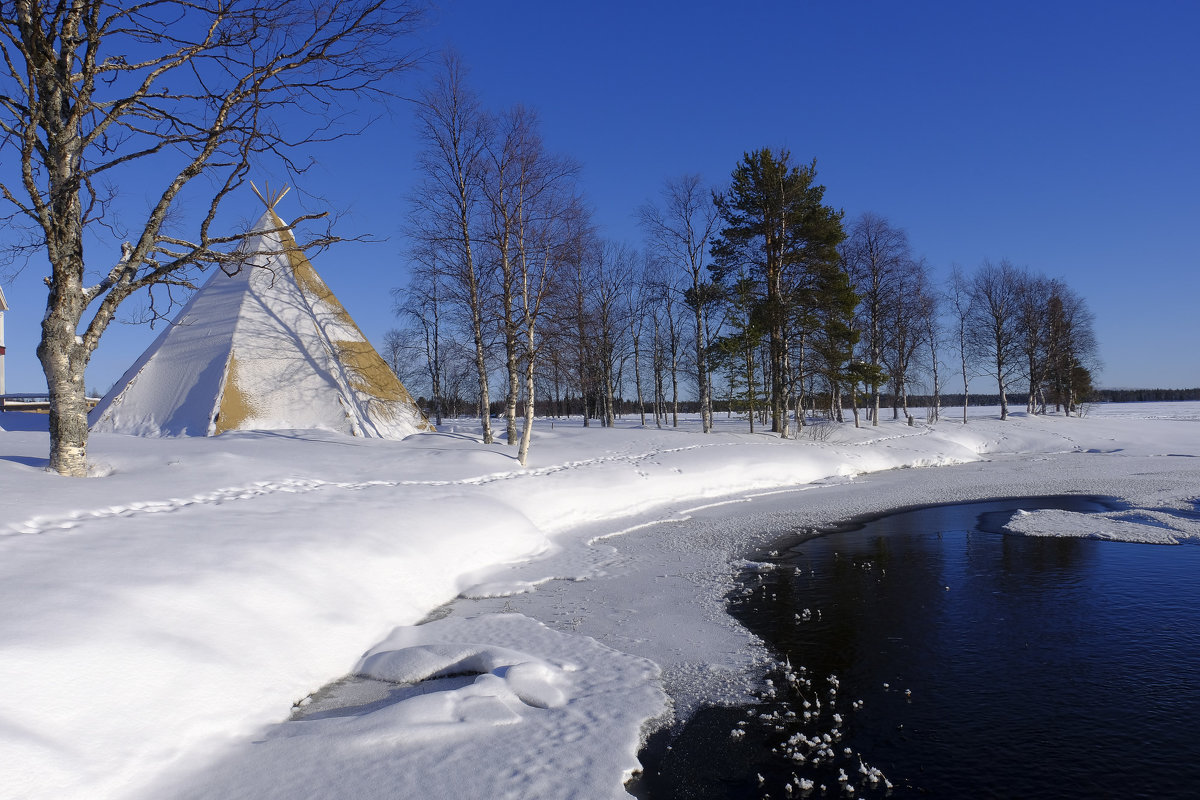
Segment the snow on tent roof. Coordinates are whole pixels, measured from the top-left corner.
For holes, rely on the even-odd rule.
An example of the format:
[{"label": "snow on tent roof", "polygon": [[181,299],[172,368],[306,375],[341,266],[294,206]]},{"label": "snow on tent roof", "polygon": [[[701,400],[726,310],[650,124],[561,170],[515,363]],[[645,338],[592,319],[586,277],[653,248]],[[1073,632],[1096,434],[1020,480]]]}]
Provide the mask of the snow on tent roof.
[{"label": "snow on tent roof", "polygon": [[231,277],[218,269],[91,413],[91,430],[153,436],[209,436],[236,429],[326,429],[359,436],[397,439],[431,427],[403,385],[367,339],[300,250],[290,230],[269,205],[240,249],[249,256],[240,272]]}]

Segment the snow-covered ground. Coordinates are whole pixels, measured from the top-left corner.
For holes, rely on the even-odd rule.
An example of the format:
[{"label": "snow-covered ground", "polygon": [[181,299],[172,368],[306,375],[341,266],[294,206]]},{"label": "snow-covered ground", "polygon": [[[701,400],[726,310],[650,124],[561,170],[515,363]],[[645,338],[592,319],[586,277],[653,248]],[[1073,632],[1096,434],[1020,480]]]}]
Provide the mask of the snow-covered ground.
[{"label": "snow-covered ground", "polygon": [[678,720],[700,703],[738,700],[752,687],[768,657],[758,642],[723,613],[723,598],[744,557],[780,534],[894,507],[995,497],[1077,492],[1121,497],[1136,509],[1099,518],[1032,512],[1013,521],[1012,531],[1176,542],[1200,539],[1195,513],[1200,492],[1200,404],[1096,405],[1085,419],[1018,415],[1004,423],[983,409],[965,426],[949,417],[934,426],[840,427],[826,440],[781,441],[721,418],[719,431],[705,437],[689,419],[680,430],[582,427],[579,421],[539,421],[527,469],[506,445],[483,446],[467,423],[393,443],[310,431],[226,434],[212,439],[146,439],[111,434],[92,437],[93,479],[71,480],[47,473],[44,416],[0,414],[0,735],[0,795],[26,798],[295,797],[621,797],[644,729]]}]

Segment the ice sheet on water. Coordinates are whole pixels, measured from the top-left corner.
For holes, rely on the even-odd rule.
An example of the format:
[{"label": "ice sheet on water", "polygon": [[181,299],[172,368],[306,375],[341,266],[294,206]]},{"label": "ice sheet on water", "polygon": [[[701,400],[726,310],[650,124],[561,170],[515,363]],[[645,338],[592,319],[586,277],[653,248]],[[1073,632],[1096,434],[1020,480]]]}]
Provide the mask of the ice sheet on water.
[{"label": "ice sheet on water", "polygon": [[1020,511],[1004,527],[1005,532],[1034,536],[1084,538],[1139,543],[1174,545],[1189,539],[1200,539],[1200,522],[1172,513],[1148,510],[1124,511],[1095,514],[1050,509],[1052,510]]}]

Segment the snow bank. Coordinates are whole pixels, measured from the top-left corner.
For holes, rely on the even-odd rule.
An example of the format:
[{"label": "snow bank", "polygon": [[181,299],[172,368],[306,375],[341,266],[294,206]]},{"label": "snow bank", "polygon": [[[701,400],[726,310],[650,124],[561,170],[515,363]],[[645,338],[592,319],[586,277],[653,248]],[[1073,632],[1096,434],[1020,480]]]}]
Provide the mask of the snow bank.
[{"label": "snow bank", "polygon": [[[512,597],[540,589],[544,576],[500,580],[492,571],[620,531],[631,537],[662,516],[783,489],[837,486],[879,470],[959,464],[979,495],[997,464],[1013,463],[1033,480],[1041,467],[1078,475],[1080,486],[1137,484],[1126,476],[1130,458],[1192,470],[1200,451],[1200,427],[1191,420],[1135,420],[1124,417],[973,419],[970,425],[841,427],[831,439],[783,441],[722,419],[718,433],[702,435],[691,421],[681,430],[583,428],[576,422],[539,421],[527,469],[505,445],[481,445],[477,427],[465,424],[395,442],[308,431],[233,433],[210,439],[151,439],[100,433],[92,441],[93,480],[64,479],[46,472],[47,435],[25,415],[8,413],[0,422],[0,603],[0,756],[5,794],[25,798],[208,796],[295,797],[288,787],[317,786],[314,796],[355,796],[360,785],[391,786],[395,795],[562,797],[555,771],[580,776],[580,796],[619,796],[641,723],[661,713],[663,701],[652,664],[629,655],[644,645],[616,634],[599,642],[506,616],[471,623],[479,627],[413,626],[456,595]],[[428,701],[400,694],[370,712],[312,716],[281,723],[292,704],[348,673],[410,678],[444,661],[415,686],[460,680]],[[1158,492],[1137,483],[1163,510],[1187,511],[1197,483]],[[694,665],[706,644],[684,623],[661,627]],[[588,550],[595,563],[573,578],[603,576],[617,556],[599,546]],[[690,588],[690,576],[652,565],[643,579]],[[618,615],[643,615],[652,593],[631,588]],[[457,652],[477,674],[436,679]],[[729,680],[736,658],[728,666],[692,670],[697,680]],[[713,543],[680,542],[679,551],[729,545],[723,531],[712,531]],[[1076,521],[1032,517],[1039,528],[1072,528]],[[910,484],[943,471],[906,472]],[[284,780],[291,768],[308,779]],[[1168,535],[1193,534],[1177,524]],[[652,613],[673,613],[668,601]]]}]

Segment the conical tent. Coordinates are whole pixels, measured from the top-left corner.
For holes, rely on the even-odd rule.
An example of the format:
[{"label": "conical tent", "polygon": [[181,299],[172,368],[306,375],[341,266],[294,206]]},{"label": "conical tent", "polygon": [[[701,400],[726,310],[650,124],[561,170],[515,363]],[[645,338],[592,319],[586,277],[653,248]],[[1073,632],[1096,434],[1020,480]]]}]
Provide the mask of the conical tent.
[{"label": "conical tent", "polygon": [[211,436],[230,430],[322,428],[359,436],[395,439],[432,428],[401,383],[311,265],[270,203],[241,249],[247,256],[244,268],[232,277],[218,270],[92,411],[92,430],[154,436]]}]

